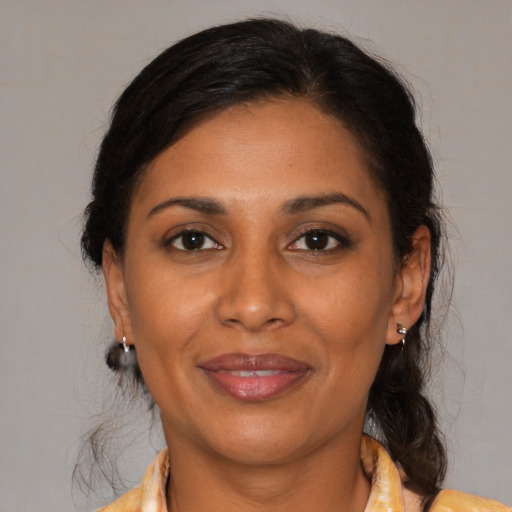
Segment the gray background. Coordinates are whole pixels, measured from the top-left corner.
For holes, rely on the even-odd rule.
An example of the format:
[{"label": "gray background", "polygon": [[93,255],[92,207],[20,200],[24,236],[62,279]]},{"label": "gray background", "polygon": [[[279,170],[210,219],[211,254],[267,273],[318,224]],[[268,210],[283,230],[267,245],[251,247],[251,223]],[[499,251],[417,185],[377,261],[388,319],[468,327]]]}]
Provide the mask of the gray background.
[{"label": "gray background", "polygon": [[[152,57],[175,40],[210,25],[258,13],[288,15],[292,20],[353,34],[363,44],[390,59],[414,86],[422,112],[422,123],[433,150],[445,203],[456,227],[449,230],[456,273],[454,304],[442,334],[447,351],[432,386],[448,437],[451,463],[447,486],[512,502],[512,413],[511,409],[512,315],[512,171],[512,42],[511,34],[512,4],[509,0],[362,1],[324,0],[52,1],[0,0],[1,93],[0,290],[0,511],[38,511],[73,510],[70,477],[79,444],[78,439],[91,414],[98,410],[107,374],[100,359],[111,330],[101,283],[83,267],[78,246],[80,213],[87,201],[92,163],[113,101],[134,74]],[[142,441],[129,461],[131,474],[138,479],[157,447],[149,447]],[[78,492],[73,499],[79,510],[90,510],[100,497],[88,504]]]}]

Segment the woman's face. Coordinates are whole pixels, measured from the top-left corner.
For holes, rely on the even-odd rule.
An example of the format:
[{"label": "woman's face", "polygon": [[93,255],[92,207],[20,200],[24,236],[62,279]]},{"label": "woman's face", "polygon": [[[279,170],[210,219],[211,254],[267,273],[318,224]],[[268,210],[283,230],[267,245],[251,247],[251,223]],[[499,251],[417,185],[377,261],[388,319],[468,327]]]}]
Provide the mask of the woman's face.
[{"label": "woman's face", "polygon": [[396,322],[408,323],[402,316],[403,277],[395,272],[389,218],[384,197],[370,177],[360,147],[342,124],[303,101],[279,99],[243,106],[235,106],[198,125],[151,163],[134,195],[129,215],[126,246],[122,261],[117,263],[107,243],[105,271],[118,336],[124,335],[134,344],[145,381],[160,410],[165,434],[170,449],[204,450],[236,461],[277,463],[300,457],[326,444],[340,445],[360,438],[364,421],[367,397],[386,343],[397,343]]}]

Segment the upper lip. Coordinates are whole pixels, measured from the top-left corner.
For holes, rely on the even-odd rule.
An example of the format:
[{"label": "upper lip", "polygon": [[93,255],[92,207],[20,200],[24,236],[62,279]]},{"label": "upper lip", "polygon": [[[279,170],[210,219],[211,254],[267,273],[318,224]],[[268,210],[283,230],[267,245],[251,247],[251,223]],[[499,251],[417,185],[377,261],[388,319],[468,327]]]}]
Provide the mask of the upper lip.
[{"label": "upper lip", "polygon": [[200,364],[200,368],[211,371],[237,371],[280,370],[294,372],[308,371],[311,368],[306,364],[295,359],[287,357],[283,355],[274,353],[256,354],[232,353],[222,355]]}]

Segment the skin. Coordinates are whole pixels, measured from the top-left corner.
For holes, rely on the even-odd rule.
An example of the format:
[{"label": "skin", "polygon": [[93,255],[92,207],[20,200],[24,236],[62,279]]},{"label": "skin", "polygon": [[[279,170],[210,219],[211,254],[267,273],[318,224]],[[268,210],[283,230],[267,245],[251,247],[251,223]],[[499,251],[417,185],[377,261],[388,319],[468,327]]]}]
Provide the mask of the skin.
[{"label": "skin", "polygon": [[[148,387],[160,409],[164,432],[171,456],[171,478],[167,491],[169,511],[271,510],[288,511],[334,510],[363,511],[371,488],[359,465],[359,451],[368,394],[386,344],[398,344],[397,322],[411,327],[421,314],[429,272],[429,231],[418,227],[407,263],[397,265],[392,249],[390,223],[384,196],[368,173],[365,156],[356,140],[340,121],[323,113],[305,101],[282,99],[235,106],[196,126],[149,165],[133,197],[129,215],[126,246],[121,259],[107,241],[104,250],[104,269],[111,313],[116,326],[116,336],[136,345],[138,359]],[[311,370],[296,386],[271,399],[251,403],[231,397],[210,382],[198,365],[221,354],[238,353],[278,353],[306,363]],[[290,202],[304,196],[323,196],[343,193],[353,204],[335,202],[290,212]],[[213,200],[223,213],[200,211],[185,204],[169,204],[169,200],[192,197]],[[208,237],[200,250],[184,250],[181,232],[186,228],[204,232]],[[311,250],[303,231],[314,229],[330,232],[325,249]]]}]

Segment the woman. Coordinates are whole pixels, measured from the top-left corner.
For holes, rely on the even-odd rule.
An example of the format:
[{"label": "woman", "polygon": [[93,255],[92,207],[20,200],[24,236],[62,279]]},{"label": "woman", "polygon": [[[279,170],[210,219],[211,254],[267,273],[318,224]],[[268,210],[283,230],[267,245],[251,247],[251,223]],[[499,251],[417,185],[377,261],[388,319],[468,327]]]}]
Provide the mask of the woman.
[{"label": "woman", "polygon": [[[130,374],[150,395],[159,409],[167,447],[149,468],[141,485],[102,511],[215,511],[219,510],[424,511],[510,510],[496,502],[441,489],[447,461],[432,405],[422,392],[430,345],[429,328],[432,297],[441,259],[442,224],[432,195],[433,170],[428,150],[414,122],[415,111],[412,96],[393,72],[342,37],[296,27],[280,21],[261,19],[212,28],[190,37],[166,50],[143,70],[120,97],[98,157],[82,242],[84,253],[104,274],[117,341],[107,353],[107,364],[125,380]],[[382,443],[362,434],[366,425]]]}]

